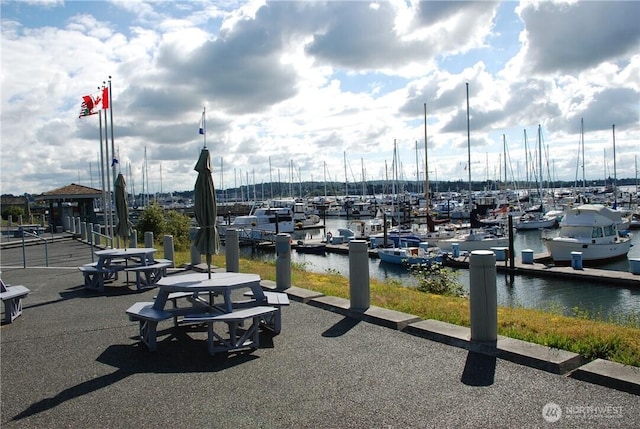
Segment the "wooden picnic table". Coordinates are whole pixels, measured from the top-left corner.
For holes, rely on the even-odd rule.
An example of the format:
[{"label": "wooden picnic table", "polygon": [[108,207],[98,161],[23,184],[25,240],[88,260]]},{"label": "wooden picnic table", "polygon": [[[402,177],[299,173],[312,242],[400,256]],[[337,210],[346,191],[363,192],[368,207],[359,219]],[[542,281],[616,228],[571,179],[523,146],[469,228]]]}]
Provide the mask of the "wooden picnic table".
[{"label": "wooden picnic table", "polygon": [[[243,348],[258,348],[258,331],[262,323],[279,316],[278,308],[269,305],[260,283],[260,276],[255,274],[225,272],[223,273],[213,273],[210,279],[208,273],[195,273],[165,277],[159,280],[157,284],[159,290],[154,302],[137,302],[127,310],[130,320],[137,320],[140,324],[140,337],[150,350],[155,350],[157,346],[157,324],[161,321],[171,319],[177,324],[177,317],[182,317],[182,323],[203,323],[207,325],[209,352],[213,354],[218,351],[228,351]],[[251,294],[251,300],[233,300],[232,292],[244,289]],[[213,325],[216,321],[228,324],[228,336],[214,330]],[[185,307],[176,307],[176,297],[188,298],[192,305]],[[253,322],[244,330],[239,330],[239,326],[245,321]],[[215,304],[211,294],[223,298],[220,303]],[[174,303],[173,307],[166,305],[170,300]],[[242,297],[240,292],[237,296]]]},{"label": "wooden picnic table", "polygon": [[[114,248],[94,252],[98,257],[97,262],[79,267],[85,278],[85,288],[101,291],[104,291],[104,280],[117,279],[118,274],[121,270],[127,272],[127,281],[128,283],[128,272],[135,272],[136,276],[136,285],[138,290],[151,287],[155,287],[155,283],[164,275],[167,267],[172,264],[168,261],[154,261],[154,255],[157,249],[153,248]],[[132,266],[129,261],[133,262]]]}]

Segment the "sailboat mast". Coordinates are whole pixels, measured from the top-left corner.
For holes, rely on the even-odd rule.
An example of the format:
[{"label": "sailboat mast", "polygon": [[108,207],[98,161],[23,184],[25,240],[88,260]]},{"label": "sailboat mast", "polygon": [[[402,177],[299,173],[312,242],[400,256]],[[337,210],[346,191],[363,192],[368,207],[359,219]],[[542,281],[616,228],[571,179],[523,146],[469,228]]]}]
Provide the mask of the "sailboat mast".
[{"label": "sailboat mast", "polygon": [[539,170],[538,177],[539,175],[538,191],[540,202],[540,208],[544,211],[543,207],[542,184],[543,179],[542,168],[542,141],[541,126],[539,123],[538,130],[538,164]]},{"label": "sailboat mast", "polygon": [[507,135],[503,134],[503,144],[504,164],[504,181],[505,191],[507,187],[507,165],[506,146],[506,136]]},{"label": "sailboat mast", "polygon": [[345,182],[345,197],[348,197],[348,181],[347,170],[346,155],[346,151],[343,151],[343,162],[344,166]]},{"label": "sailboat mast", "polygon": [[585,167],[584,146],[584,131],[583,118],[581,118],[581,140],[582,162],[582,171],[583,191],[583,195],[585,195],[586,191]]},{"label": "sailboat mast", "polygon": [[424,102],[424,131],[425,137],[424,141],[425,159],[425,190],[426,210],[427,216],[429,215],[430,205],[429,179],[428,164],[427,136],[427,106]]},{"label": "sailboat mast", "polygon": [[468,183],[469,189],[469,211],[471,214],[472,206],[472,195],[471,172],[471,164],[470,141],[470,125],[469,102],[469,84],[467,81],[466,86],[466,96],[467,118],[467,129],[468,151],[468,179],[469,185]]},{"label": "sailboat mast", "polygon": [[614,208],[617,208],[617,176],[616,159],[616,155],[615,134],[615,124],[612,125],[613,143],[613,150],[614,172]]}]

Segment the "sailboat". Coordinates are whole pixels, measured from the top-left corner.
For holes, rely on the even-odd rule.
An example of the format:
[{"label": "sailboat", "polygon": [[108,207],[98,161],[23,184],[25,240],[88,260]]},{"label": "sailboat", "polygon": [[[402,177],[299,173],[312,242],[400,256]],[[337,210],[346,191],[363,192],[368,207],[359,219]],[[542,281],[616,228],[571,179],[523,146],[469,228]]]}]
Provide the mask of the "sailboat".
[{"label": "sailboat", "polygon": [[[476,250],[488,250],[492,247],[507,247],[510,239],[502,232],[500,227],[496,226],[490,227],[485,227],[478,221],[476,211],[472,209],[470,214],[471,228],[466,232],[457,231],[455,237],[437,240],[429,240],[430,245],[439,247],[443,251],[452,251],[454,243],[457,243],[459,251],[464,252],[470,252]],[[469,99],[469,84],[466,83],[467,123],[468,159],[469,207],[473,208],[473,195],[471,181],[471,164],[470,141]]]},{"label": "sailboat", "polygon": [[[541,187],[542,179],[542,147],[541,142],[542,138],[541,131],[541,125],[538,125],[538,158],[539,164],[538,173],[536,182],[540,204],[533,209],[525,210],[525,213],[515,220],[514,227],[518,230],[531,230],[545,228],[551,228],[557,225],[557,215],[553,214],[549,215],[545,213]],[[526,144],[526,130],[525,132],[525,146]]]}]

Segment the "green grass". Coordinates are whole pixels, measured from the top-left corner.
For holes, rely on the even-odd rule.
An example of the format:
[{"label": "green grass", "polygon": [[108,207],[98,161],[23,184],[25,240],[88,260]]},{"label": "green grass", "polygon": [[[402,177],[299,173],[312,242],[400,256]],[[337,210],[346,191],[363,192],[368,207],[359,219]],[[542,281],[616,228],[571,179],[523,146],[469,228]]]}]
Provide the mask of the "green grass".
[{"label": "green grass", "polygon": [[[636,315],[623,320],[602,320],[601,315],[573,309],[574,317],[562,315],[557,308],[551,308],[547,311],[517,307],[498,307],[498,333],[504,336],[578,353],[588,360],[600,358],[624,364],[640,367],[640,315]],[[403,287],[398,281],[382,282],[372,278],[370,282],[371,298],[371,305],[390,309],[418,316],[423,319],[433,319],[466,327],[470,326],[469,302],[467,298],[449,297],[421,292],[414,288]],[[306,271],[304,265],[293,263],[291,273],[291,284],[332,296],[349,299],[349,279],[335,272],[317,273]],[[259,274],[263,279],[275,281],[276,262],[264,262],[245,259],[240,259],[240,271]],[[190,252],[176,252],[176,266],[190,262]],[[224,255],[214,255],[212,264],[223,268],[226,264]]]}]

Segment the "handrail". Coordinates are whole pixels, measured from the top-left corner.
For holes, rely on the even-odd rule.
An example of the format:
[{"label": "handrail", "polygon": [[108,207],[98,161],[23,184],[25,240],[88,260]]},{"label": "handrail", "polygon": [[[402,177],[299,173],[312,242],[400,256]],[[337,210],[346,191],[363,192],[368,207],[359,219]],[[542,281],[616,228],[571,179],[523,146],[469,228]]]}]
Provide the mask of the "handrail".
[{"label": "handrail", "polygon": [[113,238],[107,235],[105,235],[95,231],[90,231],[89,237],[89,241],[91,250],[91,261],[94,262],[95,254],[94,256],[95,244],[95,236],[101,237],[105,239],[110,244],[106,247],[114,248],[113,245]]},{"label": "handrail", "polygon": [[25,246],[26,248],[25,239],[25,234],[27,235],[44,241],[45,247],[45,266],[48,267],[48,240],[36,234],[31,233],[23,229],[22,230],[21,232],[22,240],[23,265],[23,268],[26,268],[26,251]]}]

